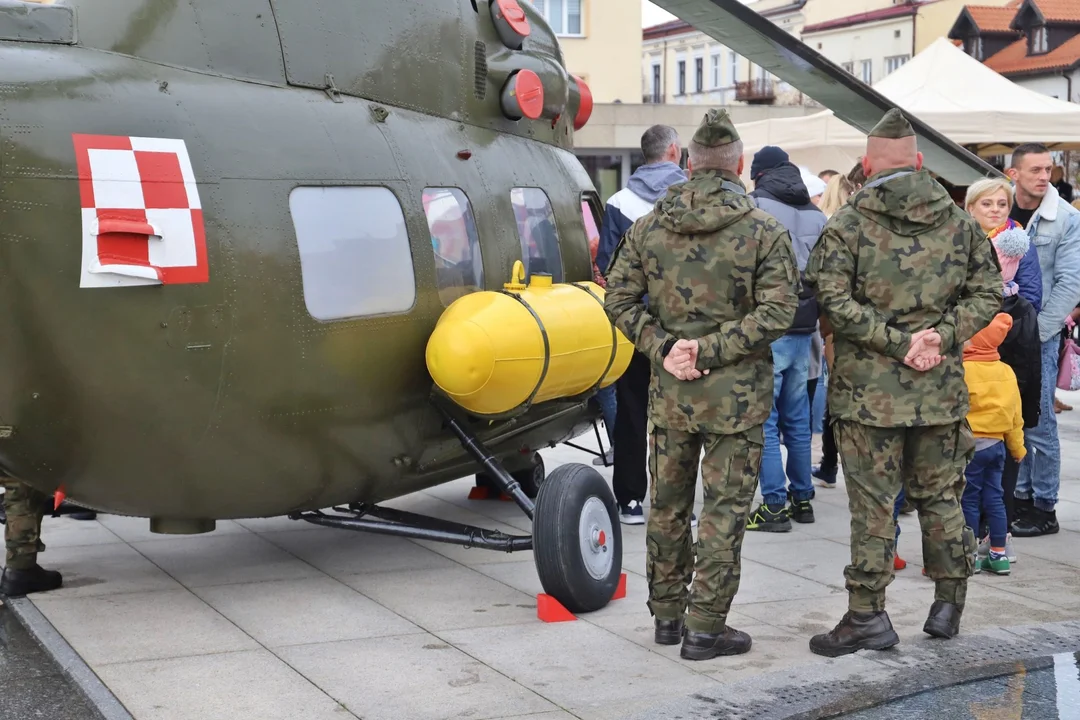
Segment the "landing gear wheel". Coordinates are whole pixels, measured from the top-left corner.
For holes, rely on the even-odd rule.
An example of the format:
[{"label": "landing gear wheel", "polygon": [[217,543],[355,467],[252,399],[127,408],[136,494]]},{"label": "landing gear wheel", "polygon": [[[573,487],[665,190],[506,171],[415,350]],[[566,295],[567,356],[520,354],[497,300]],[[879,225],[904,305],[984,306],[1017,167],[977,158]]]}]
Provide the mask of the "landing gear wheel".
[{"label": "landing gear wheel", "polygon": [[591,467],[579,464],[566,464],[554,470],[541,486],[537,497],[533,523],[534,556],[539,578],[546,593],[554,597],[572,613],[591,612],[604,607],[615,593],[621,573],[622,539],[617,505],[611,490],[601,475]]},{"label": "landing gear wheel", "polygon": [[510,473],[513,478],[521,487],[524,493],[531,499],[536,499],[540,488],[546,479],[546,471],[543,459],[539,453],[534,453],[531,466],[529,468],[519,471]]}]

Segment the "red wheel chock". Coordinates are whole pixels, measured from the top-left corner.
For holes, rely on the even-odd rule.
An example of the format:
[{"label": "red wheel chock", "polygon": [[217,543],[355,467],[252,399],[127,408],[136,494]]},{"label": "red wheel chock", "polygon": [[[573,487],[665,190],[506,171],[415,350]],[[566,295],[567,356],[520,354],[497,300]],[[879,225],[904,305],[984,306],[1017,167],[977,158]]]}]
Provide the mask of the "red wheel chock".
[{"label": "red wheel chock", "polygon": [[507,494],[499,492],[496,496],[496,490],[485,486],[475,486],[469,490],[468,500],[495,500],[508,501],[513,500]]},{"label": "red wheel chock", "polygon": [[[572,613],[555,598],[547,594],[542,593],[537,595],[537,617],[542,621],[548,623],[573,621],[578,618]],[[622,599],[626,597],[626,588],[627,578],[626,573],[621,573],[616,590],[612,597],[612,600]]]}]

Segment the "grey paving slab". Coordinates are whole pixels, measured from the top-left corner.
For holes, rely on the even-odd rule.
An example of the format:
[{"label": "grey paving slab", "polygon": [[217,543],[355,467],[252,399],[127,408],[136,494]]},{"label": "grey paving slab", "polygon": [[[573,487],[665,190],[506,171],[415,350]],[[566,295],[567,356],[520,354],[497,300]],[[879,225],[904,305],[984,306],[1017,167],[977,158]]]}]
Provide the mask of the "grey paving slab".
[{"label": "grey paving slab", "polygon": [[252,532],[258,533],[311,530],[318,527],[308,522],[301,520],[293,520],[284,515],[267,518],[255,518],[234,520],[236,524]]},{"label": "grey paving slab", "polygon": [[134,543],[133,547],[187,587],[192,588],[239,583],[306,578],[322,576],[320,571],[258,535],[246,531],[242,534],[228,534],[217,537],[206,537],[199,539],[161,540]]},{"label": "grey paving slab", "polygon": [[78,521],[65,516],[60,518],[44,517],[42,524],[42,536],[48,538],[47,549],[117,543],[124,542],[121,538],[97,521]]},{"label": "grey paving slab", "polygon": [[440,634],[446,641],[520,684],[542,695],[564,709],[586,718],[620,718],[668,693],[683,692],[687,694],[713,686],[715,681],[590,623],[575,621],[546,625],[537,624],[453,631]]},{"label": "grey paving slab", "polygon": [[405,570],[419,571],[460,566],[452,560],[406,539],[325,528],[318,528],[299,532],[265,532],[262,537],[327,574],[336,577],[358,574]]},{"label": "grey paving slab", "polygon": [[297,580],[250,583],[198,588],[193,591],[212,607],[265,647],[273,647],[422,632],[420,628],[335,579],[324,576]]},{"label": "grey paving slab", "polygon": [[291,666],[363,720],[436,720],[465,717],[477,720],[557,710],[558,706],[514,682],[473,657],[434,635],[422,634],[311,645],[279,649],[276,653]]},{"label": "grey paving slab", "polygon": [[355,716],[272,653],[260,650],[108,665],[99,670],[101,677],[138,720],[296,720],[351,720]]},{"label": "grey paving slab", "polygon": [[343,577],[342,581],[383,605],[391,607],[403,617],[429,631],[437,631],[487,626],[532,623],[536,622],[536,598],[508,586],[472,569],[458,565],[454,567],[424,571],[424,582],[417,582],[416,573],[410,571],[348,576]]},{"label": "grey paving slab", "polygon": [[183,586],[127,544],[122,542],[98,545],[53,548],[50,541],[47,552],[40,555],[40,560],[45,566],[63,573],[63,587],[48,594],[48,598],[70,598],[153,591],[182,590]]},{"label": "grey paving slab", "polygon": [[97,521],[123,540],[130,543],[155,540],[182,540],[189,539],[194,540],[223,535],[250,532],[245,528],[232,520],[217,520],[216,529],[211,533],[188,535],[175,535],[151,533],[149,519],[107,514],[98,514]]},{"label": "grey paving slab", "polygon": [[48,598],[40,595],[33,602],[92,668],[113,663],[255,649],[257,643],[197,597],[186,590],[146,593],[135,593],[82,598]]}]

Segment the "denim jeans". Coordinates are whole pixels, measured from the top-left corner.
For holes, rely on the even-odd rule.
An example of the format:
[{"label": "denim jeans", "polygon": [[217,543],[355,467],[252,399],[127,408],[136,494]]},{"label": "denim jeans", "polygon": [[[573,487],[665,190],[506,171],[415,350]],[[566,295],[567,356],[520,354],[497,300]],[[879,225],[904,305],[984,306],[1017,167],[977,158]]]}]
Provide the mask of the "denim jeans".
[{"label": "denim jeans", "polygon": [[614,445],[614,435],[616,411],[616,397],[614,384],[597,391],[596,396],[597,401],[600,406],[606,430],[608,437],[609,445]]},{"label": "denim jeans", "polygon": [[1004,442],[1000,442],[988,448],[978,451],[971,460],[965,472],[966,484],[962,498],[962,505],[967,525],[977,531],[980,526],[980,513],[986,516],[989,527],[991,547],[1003,548],[1006,541],[1007,528],[1002,486],[1002,478],[1006,457],[1006,447]]},{"label": "denim jeans", "polygon": [[[792,500],[797,501],[809,500],[814,497],[811,475],[811,443],[810,408],[807,390],[811,342],[811,335],[788,335],[772,343],[774,371],[774,402],[771,414],[765,425],[765,443],[760,476],[761,493],[765,504],[777,506],[787,504],[786,480],[790,480]],[[786,479],[780,448],[780,433],[788,452]]]},{"label": "denim jeans", "polygon": [[1034,499],[1035,507],[1045,511],[1053,511],[1058,501],[1061,462],[1057,420],[1053,408],[1059,362],[1060,336],[1056,335],[1042,345],[1042,373],[1041,416],[1037,427],[1025,429],[1025,443],[1027,455],[1021,464],[1014,497],[1024,500]]}]

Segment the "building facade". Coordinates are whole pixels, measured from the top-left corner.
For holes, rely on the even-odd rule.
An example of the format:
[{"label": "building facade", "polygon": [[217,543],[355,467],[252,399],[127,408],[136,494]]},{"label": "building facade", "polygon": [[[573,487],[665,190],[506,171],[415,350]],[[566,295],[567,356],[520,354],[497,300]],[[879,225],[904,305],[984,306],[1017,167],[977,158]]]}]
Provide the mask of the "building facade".
[{"label": "building facade", "polygon": [[[756,104],[799,104],[802,95],[760,67],[756,66],[685,22],[677,20],[648,28],[643,31],[640,59],[642,67],[642,102],[650,104],[727,105]],[[758,13],[798,38],[804,21],[803,9],[814,0],[760,0],[752,6]]]},{"label": "building facade", "polygon": [[1012,0],[1001,9],[969,4],[962,9],[949,33],[949,38],[962,43],[966,52],[1003,76],[1024,87],[1049,96],[1072,102],[1080,102],[1080,0]]},{"label": "building facade", "polygon": [[635,39],[640,37],[642,19],[640,2],[626,0],[525,0],[533,5],[544,17],[558,37],[568,71],[584,80],[588,85],[596,103],[640,103],[639,81],[635,73],[626,71],[640,63],[640,48]]},{"label": "building facade", "polygon": [[803,42],[868,85],[872,85],[901,67],[914,56],[916,45],[915,35],[916,19],[922,3],[902,2],[880,8],[842,16],[805,25],[802,35]]}]

